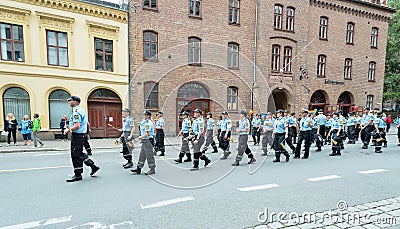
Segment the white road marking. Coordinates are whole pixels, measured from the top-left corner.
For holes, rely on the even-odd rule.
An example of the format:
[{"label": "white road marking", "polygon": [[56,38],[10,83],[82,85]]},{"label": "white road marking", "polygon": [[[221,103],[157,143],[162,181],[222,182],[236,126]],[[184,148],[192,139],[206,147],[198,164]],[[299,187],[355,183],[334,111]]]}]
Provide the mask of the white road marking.
[{"label": "white road marking", "polygon": [[68,168],[72,166],[53,166],[51,167],[47,167],[35,168],[31,168],[17,169],[1,170],[0,169],[0,173],[14,172],[25,171],[31,171],[40,170],[53,169],[64,168]]},{"label": "white road marking", "polygon": [[325,176],[312,178],[306,179],[309,181],[314,181],[312,182],[319,181],[328,180],[332,179],[336,179],[341,178],[340,176],[336,175],[328,175],[330,176]]},{"label": "white road marking", "polygon": [[35,157],[40,156],[51,156],[60,155],[64,155],[64,153],[49,153],[47,154],[38,154],[34,155]]},{"label": "white road marking", "polygon": [[370,174],[384,172],[388,171],[389,170],[381,169],[374,169],[372,170],[360,171],[357,173],[366,174]]},{"label": "white road marking", "polygon": [[258,190],[262,190],[266,189],[279,187],[279,185],[274,183],[272,184],[268,184],[256,186],[252,186],[248,187],[238,188],[237,190],[244,192]]},{"label": "white road marking", "polygon": [[64,217],[56,218],[54,218],[45,220],[37,221],[26,223],[8,226],[2,227],[0,227],[0,229],[19,229],[32,228],[36,227],[49,225],[62,223],[69,222],[71,221],[72,217],[72,215]]},{"label": "white road marking", "polygon": [[160,207],[173,204],[187,201],[191,201],[194,200],[194,197],[190,196],[186,197],[178,198],[167,200],[157,202],[147,205],[145,205],[141,204],[141,209],[145,209],[152,208]]}]

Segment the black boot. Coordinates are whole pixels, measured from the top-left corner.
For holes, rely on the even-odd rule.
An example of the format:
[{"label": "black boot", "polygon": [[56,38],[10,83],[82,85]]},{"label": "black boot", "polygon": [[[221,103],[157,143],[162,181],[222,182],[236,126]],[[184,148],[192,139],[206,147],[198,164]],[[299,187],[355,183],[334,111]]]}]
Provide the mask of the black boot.
[{"label": "black boot", "polygon": [[289,162],[290,158],[289,152],[288,154],[287,151],[284,155],[286,156],[286,162]]},{"label": "black boot", "polygon": [[186,162],[191,162],[192,161],[191,156],[191,154],[190,153],[186,153],[186,157],[188,157],[183,161]]},{"label": "black boot", "polygon": [[71,178],[66,180],[66,182],[74,182],[82,180],[82,176],[77,176],[75,175]]},{"label": "black boot", "polygon": [[174,160],[176,163],[182,163],[182,158],[180,156],[178,159]]},{"label": "black boot", "polygon": [[150,171],[145,172],[145,175],[154,175],[156,173],[154,168],[152,169],[148,170]]},{"label": "black boot", "polygon": [[161,152],[161,154],[157,156],[165,156],[165,152]]},{"label": "black boot", "polygon": [[255,163],[256,161],[257,160],[253,157],[251,157],[248,163],[249,164]]},{"label": "black boot", "polygon": [[232,163],[232,166],[239,166],[239,161],[235,160],[236,161]]},{"label": "black boot", "polygon": [[137,174],[137,175],[141,174],[141,168],[139,167],[135,168],[137,169],[133,169],[130,171],[134,173],[132,174]]},{"label": "black boot", "polygon": [[194,171],[199,170],[199,161],[200,160],[196,159],[195,158],[193,166],[190,170],[190,171]]},{"label": "black boot", "polygon": [[99,169],[100,171],[100,167],[96,166],[97,165],[92,165],[91,167],[91,171],[90,176],[93,176]]},{"label": "black boot", "polygon": [[362,147],[362,149],[368,149],[368,145],[364,143]]},{"label": "black boot", "polygon": [[316,151],[316,152],[320,152],[322,150],[321,147],[322,146],[319,146]]},{"label": "black boot", "polygon": [[127,163],[123,165],[124,170],[125,169],[132,168],[133,166],[133,165],[132,161],[128,161]]},{"label": "black boot", "polygon": [[277,159],[273,160],[273,164],[274,163],[280,162],[280,159],[279,158],[275,158]]},{"label": "black boot", "polygon": [[213,150],[215,150],[211,153],[218,153],[218,148],[215,146],[213,146]]}]

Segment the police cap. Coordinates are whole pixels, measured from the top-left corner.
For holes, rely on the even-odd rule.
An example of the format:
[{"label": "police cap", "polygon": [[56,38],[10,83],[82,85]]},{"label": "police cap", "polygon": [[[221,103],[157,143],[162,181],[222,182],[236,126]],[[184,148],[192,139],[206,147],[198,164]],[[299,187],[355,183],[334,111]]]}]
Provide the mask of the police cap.
[{"label": "police cap", "polygon": [[307,113],[308,115],[309,111],[305,109],[304,109],[303,108],[302,113]]},{"label": "police cap", "polygon": [[192,112],[201,114],[201,110],[200,109],[196,109]]},{"label": "police cap", "polygon": [[158,114],[163,115],[163,112],[161,111],[159,111]]},{"label": "police cap", "polygon": [[276,111],[276,113],[280,113],[283,114],[285,112],[281,109],[280,109]]},{"label": "police cap", "polygon": [[291,115],[295,115],[297,113],[293,112],[292,111]]},{"label": "police cap", "polygon": [[79,103],[81,102],[81,99],[77,96],[72,96],[68,99],[67,100],[67,101],[71,101],[71,100],[75,101]]},{"label": "police cap", "polygon": [[212,116],[212,112],[207,112],[206,115],[208,115]]},{"label": "police cap", "polygon": [[185,111],[180,114],[182,115],[187,115],[188,117],[189,113],[186,111]]},{"label": "police cap", "polygon": [[127,108],[126,108],[121,111],[126,112],[128,112],[130,115],[131,111],[131,110]]},{"label": "police cap", "polygon": [[379,111],[378,113],[377,111],[377,116],[379,116],[383,115],[383,112]]},{"label": "police cap", "polygon": [[[242,115],[247,116],[247,111],[245,110],[243,110],[238,113],[240,114],[244,114]],[[259,116],[259,114],[256,115]]]},{"label": "police cap", "polygon": [[333,115],[337,115],[338,117],[339,113],[340,112],[334,112]]},{"label": "police cap", "polygon": [[289,111],[288,110],[284,110],[284,113],[289,113]]},{"label": "police cap", "polygon": [[272,115],[272,113],[271,112],[267,112],[266,116],[267,115]]},{"label": "police cap", "polygon": [[151,116],[151,112],[149,110],[145,110],[143,113],[143,115],[147,115]]},{"label": "police cap", "polygon": [[223,111],[222,114],[224,115],[228,115],[228,112],[227,111]]}]

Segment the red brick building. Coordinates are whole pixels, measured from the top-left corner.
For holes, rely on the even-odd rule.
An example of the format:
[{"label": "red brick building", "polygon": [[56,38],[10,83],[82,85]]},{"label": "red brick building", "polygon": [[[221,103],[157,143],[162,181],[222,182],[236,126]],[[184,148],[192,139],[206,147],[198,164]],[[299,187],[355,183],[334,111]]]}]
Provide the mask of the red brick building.
[{"label": "red brick building", "polygon": [[297,111],[303,108],[318,108],[327,111],[342,109],[346,112],[357,106],[381,107],[388,24],[395,10],[375,1],[347,0],[295,0],[273,1],[237,0],[171,0],[167,1],[155,0],[144,0],[131,3],[130,9],[131,107],[136,115],[146,108],[155,111],[163,110],[168,125],[167,132],[174,133],[179,127],[178,113],[199,108],[206,112],[211,111],[218,114],[223,110],[229,110],[232,115],[243,109],[251,109],[263,113],[281,108]]}]

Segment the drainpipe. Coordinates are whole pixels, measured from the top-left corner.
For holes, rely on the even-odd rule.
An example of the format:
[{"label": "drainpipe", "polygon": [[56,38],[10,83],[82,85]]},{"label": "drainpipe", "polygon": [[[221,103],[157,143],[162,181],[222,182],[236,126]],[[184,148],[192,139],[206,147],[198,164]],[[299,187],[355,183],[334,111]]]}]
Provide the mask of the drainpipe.
[{"label": "drainpipe", "polygon": [[[255,30],[254,37],[254,44],[253,57],[254,61],[253,66],[253,79],[251,87],[251,110],[255,109],[254,108],[254,88],[256,80],[257,74],[256,75],[257,67],[256,65],[257,61],[257,44],[258,26],[258,4],[259,0],[256,0],[255,11],[255,23],[254,32]],[[253,113],[251,116],[253,117]]]},{"label": "drainpipe", "polygon": [[130,33],[131,30],[130,25],[131,15],[130,11],[131,7],[131,1],[128,1],[128,24],[127,22],[128,29],[128,33],[127,37],[128,41],[128,106],[127,106],[130,110],[131,108],[131,50]]}]

